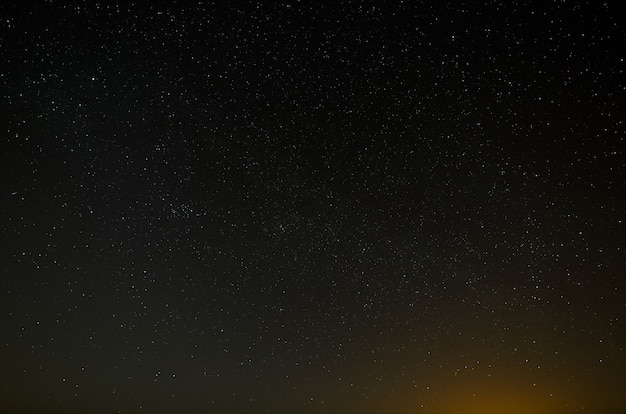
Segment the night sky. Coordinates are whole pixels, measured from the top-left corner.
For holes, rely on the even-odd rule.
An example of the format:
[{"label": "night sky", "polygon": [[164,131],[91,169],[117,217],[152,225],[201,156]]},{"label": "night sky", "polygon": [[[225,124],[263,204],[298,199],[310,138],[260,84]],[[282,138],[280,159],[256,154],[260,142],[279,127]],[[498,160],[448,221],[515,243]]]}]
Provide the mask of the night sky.
[{"label": "night sky", "polygon": [[157,413],[290,412],[452,413],[481,412],[529,413],[622,412],[626,406],[626,36],[620,1],[471,1],[184,2],[8,1],[0,6],[1,252],[0,411],[4,413],[95,412]]}]

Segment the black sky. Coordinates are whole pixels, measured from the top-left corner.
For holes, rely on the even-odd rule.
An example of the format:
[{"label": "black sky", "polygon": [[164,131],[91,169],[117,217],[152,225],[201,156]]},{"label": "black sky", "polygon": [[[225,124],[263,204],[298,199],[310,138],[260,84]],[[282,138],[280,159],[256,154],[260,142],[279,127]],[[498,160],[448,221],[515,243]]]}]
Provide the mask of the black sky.
[{"label": "black sky", "polygon": [[4,2],[0,7],[0,130],[2,134],[0,412],[550,412],[622,412],[626,407],[626,233],[625,78],[626,38],[620,2],[581,1],[229,2]]}]

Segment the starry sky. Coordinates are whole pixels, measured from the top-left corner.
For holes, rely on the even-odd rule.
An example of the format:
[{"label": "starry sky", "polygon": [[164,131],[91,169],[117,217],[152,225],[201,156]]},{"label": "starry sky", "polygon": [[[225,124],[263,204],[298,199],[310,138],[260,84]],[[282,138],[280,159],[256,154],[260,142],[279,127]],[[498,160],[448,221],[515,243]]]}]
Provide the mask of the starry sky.
[{"label": "starry sky", "polygon": [[282,1],[254,2],[8,1],[0,6],[1,231],[0,412],[249,413],[471,413],[617,413],[626,408],[626,28],[618,19],[626,10],[618,1]]}]

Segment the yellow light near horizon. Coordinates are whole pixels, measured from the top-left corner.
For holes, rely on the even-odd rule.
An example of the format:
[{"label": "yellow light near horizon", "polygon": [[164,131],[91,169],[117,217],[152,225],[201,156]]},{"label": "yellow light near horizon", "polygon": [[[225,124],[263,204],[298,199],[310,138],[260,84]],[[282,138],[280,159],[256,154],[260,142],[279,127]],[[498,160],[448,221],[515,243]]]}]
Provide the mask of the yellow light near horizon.
[{"label": "yellow light near horizon", "polygon": [[445,410],[446,412],[455,413],[473,413],[496,414],[522,414],[547,413],[554,412],[542,401],[538,401],[532,398],[513,398],[506,396],[494,395],[496,396],[486,396],[482,398],[475,397],[462,399],[455,403],[453,407]]},{"label": "yellow light near horizon", "polygon": [[568,407],[563,395],[559,397],[542,387],[513,382],[472,382],[448,384],[450,388],[441,389],[429,395],[429,404],[416,404],[414,399],[412,403],[410,397],[405,399],[404,410],[410,412],[462,414],[472,414],[476,413],[489,414],[546,414],[567,412],[572,407]]},{"label": "yellow light near horizon", "polygon": [[558,400],[543,390],[532,390],[516,388],[495,387],[491,387],[479,388],[474,391],[469,391],[466,389],[448,393],[448,403],[442,404],[443,411],[451,413],[468,413],[531,414],[535,414],[558,413],[563,412],[563,406]]}]

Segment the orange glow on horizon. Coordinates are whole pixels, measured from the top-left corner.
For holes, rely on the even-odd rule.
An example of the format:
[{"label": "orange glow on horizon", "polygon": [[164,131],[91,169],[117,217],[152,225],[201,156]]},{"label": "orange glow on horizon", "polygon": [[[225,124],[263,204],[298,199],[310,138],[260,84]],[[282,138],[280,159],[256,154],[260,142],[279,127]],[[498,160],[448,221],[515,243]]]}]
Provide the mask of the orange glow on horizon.
[{"label": "orange glow on horizon", "polygon": [[587,411],[577,402],[578,398],[572,391],[567,392],[555,384],[550,385],[542,384],[528,384],[523,381],[486,381],[482,380],[451,384],[446,384],[439,387],[433,386],[430,391],[420,393],[419,397],[414,393],[405,394],[398,406],[398,412],[428,413],[471,414],[477,413],[492,414],[558,414],[566,412],[578,412]]}]

